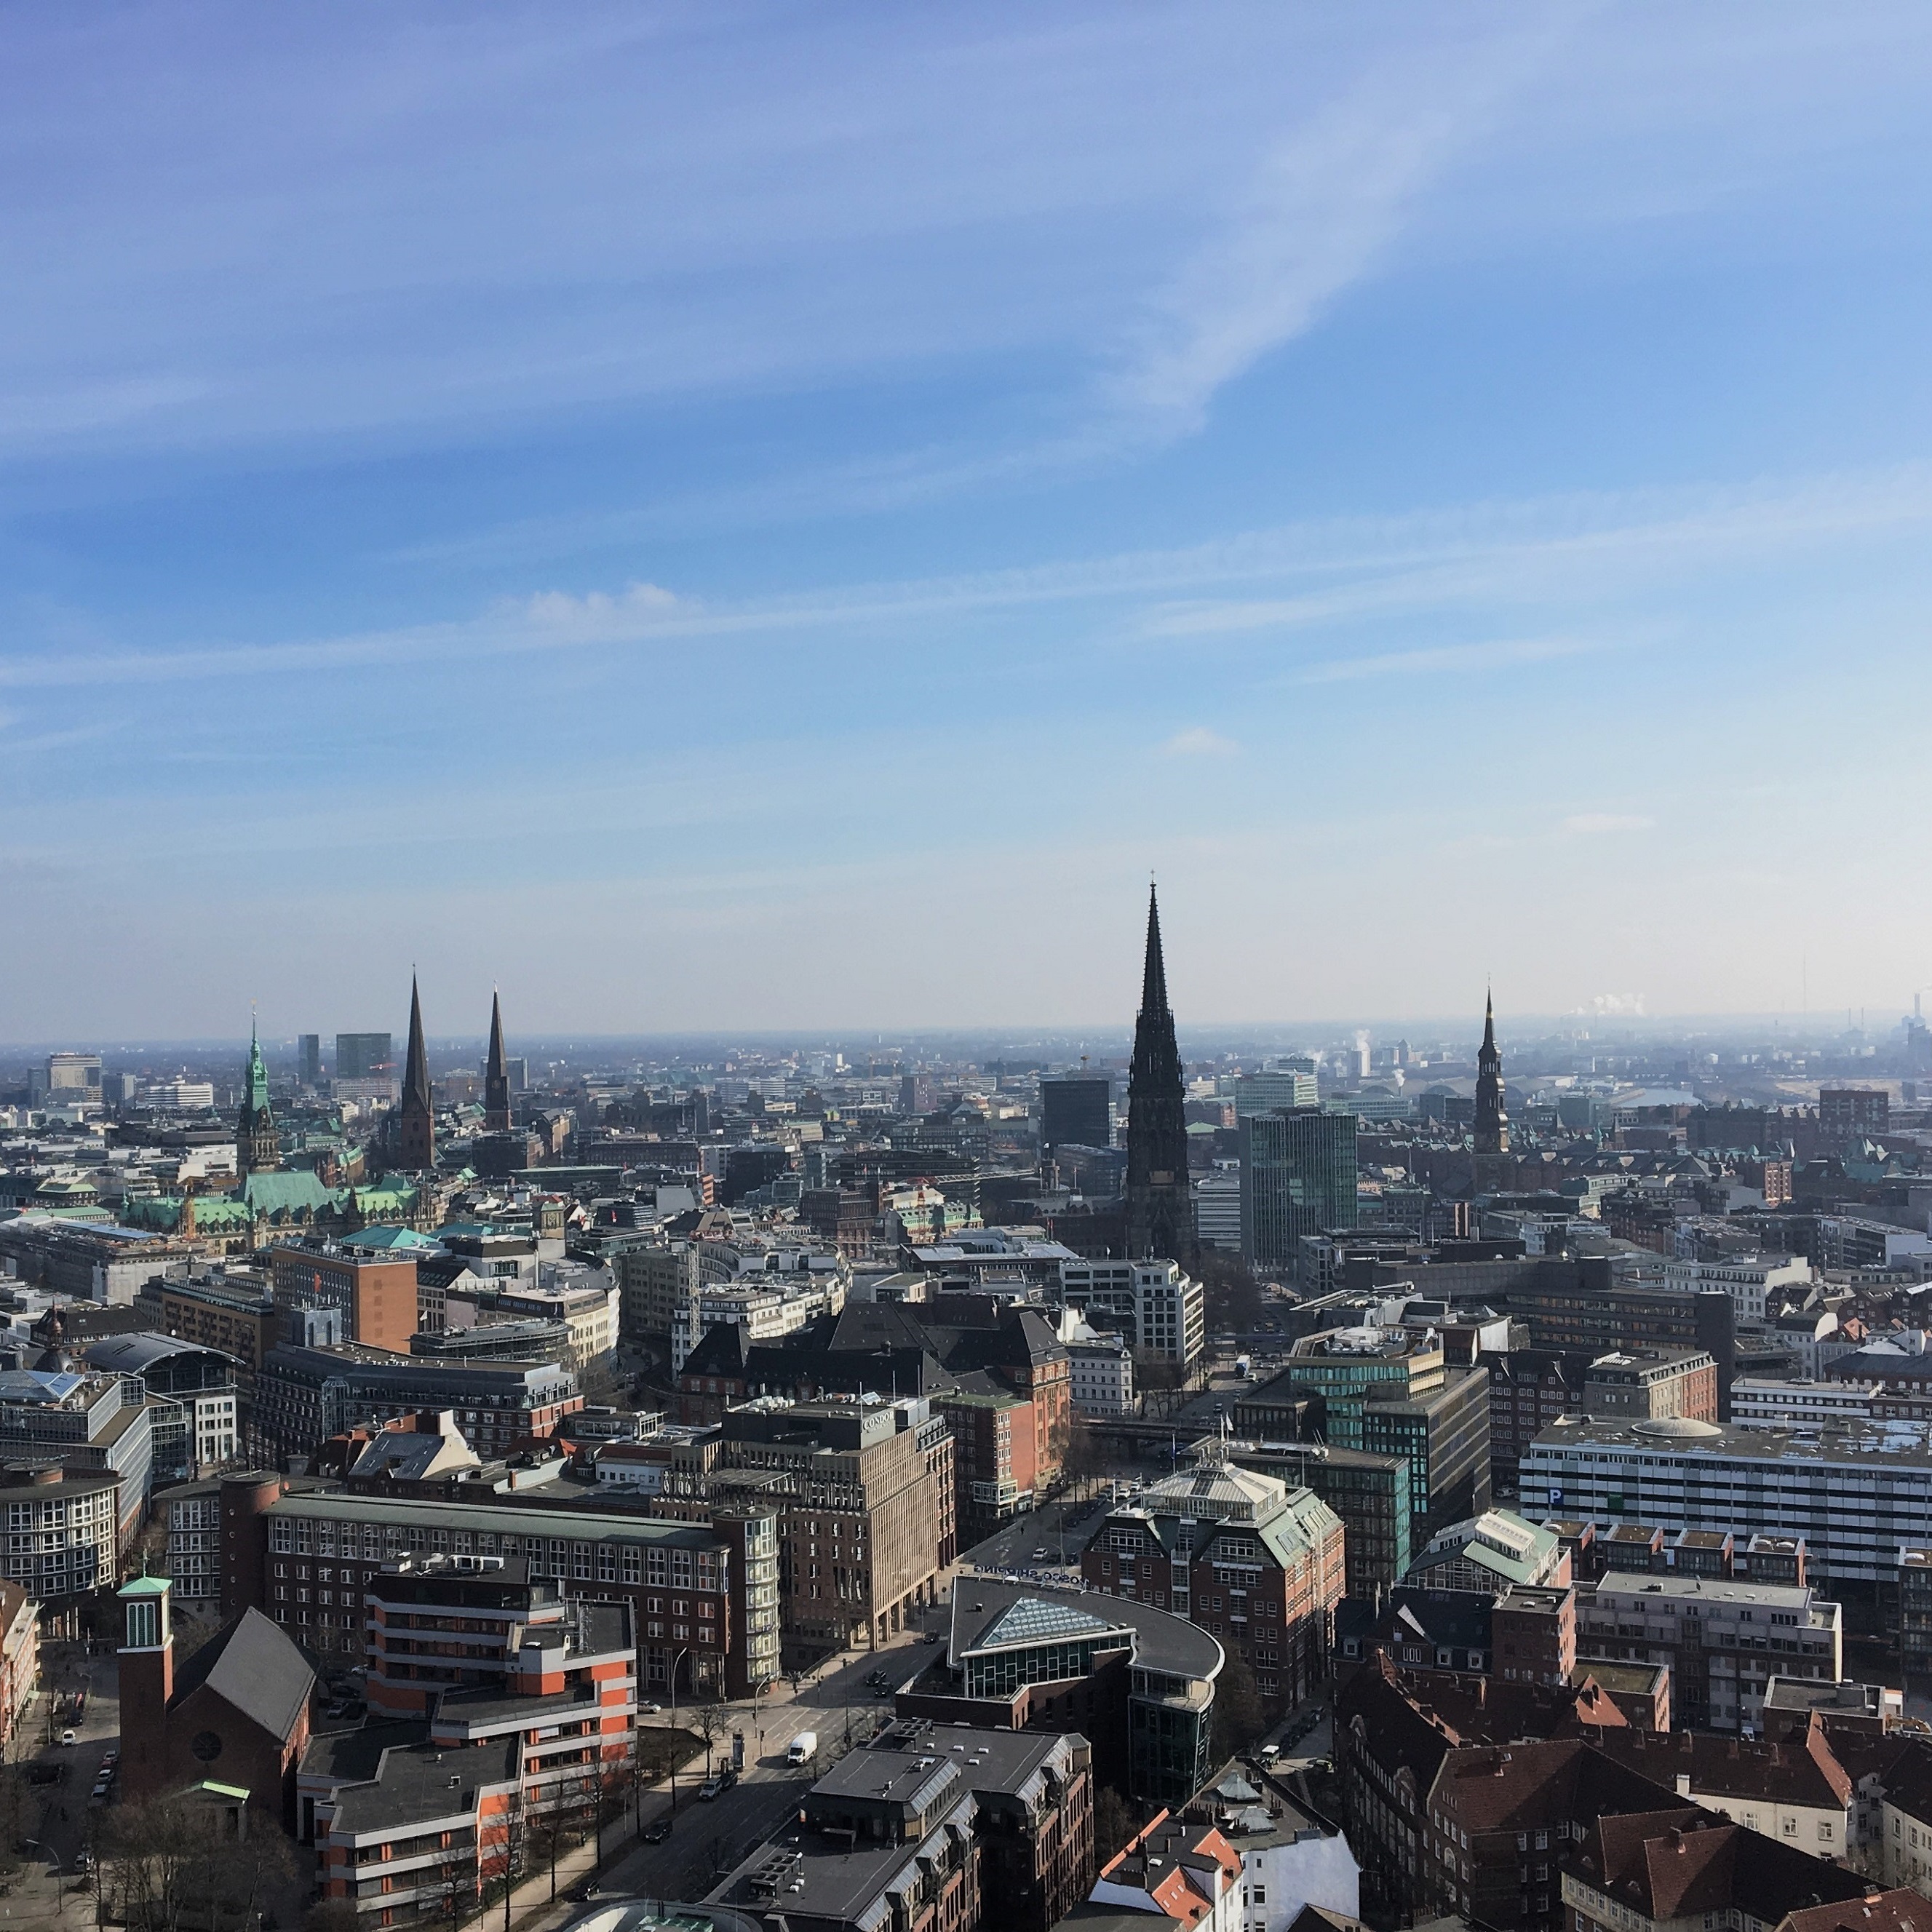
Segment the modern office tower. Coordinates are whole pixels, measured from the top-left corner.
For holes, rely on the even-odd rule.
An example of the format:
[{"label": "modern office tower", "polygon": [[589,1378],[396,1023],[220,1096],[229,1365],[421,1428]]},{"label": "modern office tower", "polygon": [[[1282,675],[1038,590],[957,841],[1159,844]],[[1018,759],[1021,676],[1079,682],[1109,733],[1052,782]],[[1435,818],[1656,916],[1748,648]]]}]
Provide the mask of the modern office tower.
[{"label": "modern office tower", "polygon": [[1357,1225],[1357,1118],[1352,1114],[1330,1114],[1316,1108],[1298,1108],[1249,1118],[1239,1122],[1242,1186],[1242,1238],[1246,1258],[1269,1265],[1285,1265],[1294,1259],[1299,1237]]},{"label": "modern office tower", "polygon": [[268,1078],[254,1024],[251,1019],[251,1039],[242,1100],[237,1126],[237,1165],[242,1174],[273,1172],[280,1167],[279,1142],[271,1112]]},{"label": "modern office tower", "polygon": [[48,1055],[45,1070],[45,1090],[50,1094],[70,1098],[84,1094],[98,1097],[102,1082],[103,1061],[98,1054],[63,1052]]},{"label": "modern office tower", "polygon": [[1237,1076],[1233,1083],[1236,1118],[1318,1105],[1319,1083],[1314,1072],[1295,1070],[1270,1070]]},{"label": "modern office tower", "polygon": [[1221,1163],[1211,1171],[1198,1177],[1194,1184],[1196,1236],[1200,1246],[1232,1255],[1240,1251],[1241,1183],[1238,1163]]},{"label": "modern office tower", "polygon": [[1479,1052],[1473,1128],[1474,1148],[1478,1155],[1501,1155],[1509,1150],[1508,1123],[1504,1103],[1500,1054],[1495,1041],[1492,998],[1486,999],[1485,1030]]},{"label": "modern office tower", "polygon": [[398,1126],[397,1144],[399,1166],[406,1172],[425,1172],[434,1166],[434,1113],[418,988],[412,976],[411,1011],[405,1072]]},{"label": "modern office tower", "polygon": [[1043,1157],[1062,1144],[1104,1148],[1112,1146],[1111,1082],[1106,1077],[1082,1075],[1046,1078],[1040,1082],[1041,1113],[1040,1144]]},{"label": "modern office tower", "polygon": [[310,1088],[319,1088],[322,1081],[322,1064],[320,1034],[305,1034],[300,1036],[298,1043],[299,1078],[304,1085]]},{"label": "modern office tower", "polygon": [[485,1070],[484,1102],[486,1130],[491,1132],[508,1132],[511,1127],[510,1090],[508,1069],[505,1055],[500,998],[493,993],[493,1007]]},{"label": "modern office tower", "polygon": [[506,1074],[510,1092],[513,1094],[520,1094],[529,1091],[528,1060],[524,1057],[510,1057],[506,1062]]},{"label": "modern office tower", "polygon": [[393,1066],[393,1036],[388,1032],[374,1033],[338,1033],[335,1037],[335,1078],[339,1081],[370,1078],[389,1072]]},{"label": "modern office tower", "polygon": [[1143,989],[1130,1077],[1126,1219],[1127,1257],[1191,1259],[1196,1250],[1185,1123],[1184,1081],[1172,1012],[1168,1004],[1156,898],[1150,885]]}]

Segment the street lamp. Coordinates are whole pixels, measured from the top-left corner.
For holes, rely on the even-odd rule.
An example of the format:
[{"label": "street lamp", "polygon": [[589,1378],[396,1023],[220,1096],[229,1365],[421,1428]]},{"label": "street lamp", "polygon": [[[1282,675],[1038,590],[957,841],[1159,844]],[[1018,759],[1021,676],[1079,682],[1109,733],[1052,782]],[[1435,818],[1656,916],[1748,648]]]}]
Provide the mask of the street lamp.
[{"label": "street lamp", "polygon": [[[671,1730],[674,1734],[676,1726],[679,1667],[682,1660],[689,1654],[690,1646],[686,1646],[674,1652],[670,1664],[670,1677]],[[674,1815],[677,1807],[676,1761],[674,1736],[670,1748],[671,1810]]]}]

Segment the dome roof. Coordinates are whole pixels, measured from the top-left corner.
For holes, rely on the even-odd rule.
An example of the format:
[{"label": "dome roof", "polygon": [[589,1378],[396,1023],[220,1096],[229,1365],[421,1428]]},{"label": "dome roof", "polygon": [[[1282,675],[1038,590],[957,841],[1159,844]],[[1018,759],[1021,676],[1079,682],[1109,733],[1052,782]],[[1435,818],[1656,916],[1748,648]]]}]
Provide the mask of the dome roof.
[{"label": "dome roof", "polygon": [[1649,1438],[1682,1441],[1708,1440],[1721,1436],[1722,1429],[1718,1424],[1685,1417],[1675,1417],[1640,1421],[1632,1424],[1634,1432]]}]

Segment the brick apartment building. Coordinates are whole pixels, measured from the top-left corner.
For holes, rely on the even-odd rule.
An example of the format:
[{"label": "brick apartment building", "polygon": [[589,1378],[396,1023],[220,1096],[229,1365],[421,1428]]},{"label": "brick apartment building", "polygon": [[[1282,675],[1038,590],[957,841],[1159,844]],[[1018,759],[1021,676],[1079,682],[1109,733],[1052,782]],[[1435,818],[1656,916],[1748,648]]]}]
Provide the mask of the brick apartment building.
[{"label": "brick apartment building", "polygon": [[410,1556],[520,1562],[531,1582],[550,1582],[567,1598],[628,1603],[634,1616],[639,1677],[648,1694],[669,1692],[674,1671],[680,1690],[742,1697],[776,1676],[778,1665],[778,1521],[769,1505],[716,1509],[706,1524],[661,1521],[614,1508],[521,1506],[496,1496],[454,1506],[444,1499],[353,1495],[335,1483],[307,1483],[259,1472],[224,1479],[221,1492],[224,1616],[256,1607],[324,1660],[346,1669],[369,1662],[365,1596],[386,1568]]},{"label": "brick apartment building", "polygon": [[[1358,1672],[1336,1698],[1336,1759],[1349,1840],[1364,1865],[1364,1897],[1386,1910],[1422,1917],[1455,1913],[1501,1932],[1555,1932],[1567,1922],[1560,1883],[1564,1852],[1606,1816],[1676,1809],[1682,1804],[1674,1790],[1633,1772],[1576,1735],[1525,1741],[1522,1713],[1505,1699],[1492,1714],[1484,1700],[1465,1699],[1462,1727],[1406,1690],[1393,1666],[1380,1659]],[[1546,1687],[1530,1687],[1531,1694],[1551,1700],[1550,1722],[1574,1726],[1575,1709]]]},{"label": "brick apartment building", "polygon": [[406,1355],[396,1357],[357,1346],[329,1349],[286,1345],[272,1348],[260,1372],[250,1429],[252,1454],[275,1464],[312,1456],[325,1441],[358,1426],[426,1410],[452,1412],[467,1442],[482,1457],[502,1457],[526,1438],[549,1436],[563,1418],[581,1409],[584,1402],[577,1379],[568,1369],[554,1362],[454,1364]]},{"label": "brick apartment building", "polygon": [[529,1582],[518,1560],[432,1556],[404,1556],[370,1580],[367,1602],[373,1636],[370,1714],[384,1735],[373,1750],[368,1730],[328,1732],[308,1744],[296,1778],[298,1835],[316,1846],[322,1897],[352,1905],[361,1922],[384,1928],[458,1919],[519,1856],[518,1835],[548,1814],[588,1821],[601,1800],[622,1786],[632,1757],[637,1706],[636,1636],[628,1602],[568,1603],[551,1583]]},{"label": "brick apartment building", "polygon": [[780,1504],[780,1616],[788,1638],[832,1651],[856,1644],[882,1643],[906,1627],[916,1608],[934,1601],[939,1568],[940,1487],[920,1431],[932,1420],[914,1412],[920,1406],[844,1402],[792,1403],[781,1397],[762,1397],[727,1412],[718,1465],[709,1484],[714,1496],[729,1495],[734,1480],[752,1477],[766,1502]]},{"label": "brick apartment building", "polygon": [[278,1245],[270,1250],[271,1276],[275,1303],[283,1309],[332,1308],[341,1312],[346,1339],[369,1346],[406,1354],[411,1337],[419,1328],[416,1260],[412,1255],[370,1255],[320,1240]]},{"label": "brick apartment building", "polygon": [[1340,1517],[1309,1490],[1291,1490],[1280,1479],[1231,1465],[1220,1444],[1204,1444],[1195,1468],[1151,1486],[1134,1504],[1109,1511],[1081,1555],[1081,1573],[1090,1587],[1180,1613],[1221,1640],[1252,1669],[1260,1695],[1270,1703],[1298,1701],[1326,1674],[1336,1606],[1345,1593],[1344,1532]]}]

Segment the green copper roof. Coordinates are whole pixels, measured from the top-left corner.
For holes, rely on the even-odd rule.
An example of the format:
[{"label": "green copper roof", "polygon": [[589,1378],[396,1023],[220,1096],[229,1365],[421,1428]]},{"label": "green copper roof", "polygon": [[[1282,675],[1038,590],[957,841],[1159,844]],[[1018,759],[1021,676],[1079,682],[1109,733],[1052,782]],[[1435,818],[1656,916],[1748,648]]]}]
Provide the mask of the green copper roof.
[{"label": "green copper roof", "polygon": [[313,1170],[298,1169],[249,1174],[243,1181],[239,1195],[253,1215],[260,1216],[326,1212],[335,1206],[338,1196],[320,1181]]},{"label": "green copper roof", "polygon": [[123,1586],[118,1594],[123,1598],[165,1595],[170,1588],[170,1580],[164,1577],[145,1575],[132,1579]]},{"label": "green copper roof", "polygon": [[438,1244],[434,1239],[413,1229],[398,1226],[370,1227],[342,1238],[342,1246],[381,1251],[416,1251],[435,1250]]},{"label": "green copper roof", "polygon": [[251,1036],[247,1079],[247,1095],[244,1110],[251,1115],[266,1114],[268,1109],[268,1083],[265,1064],[260,1051],[256,1025],[251,1016]]}]

